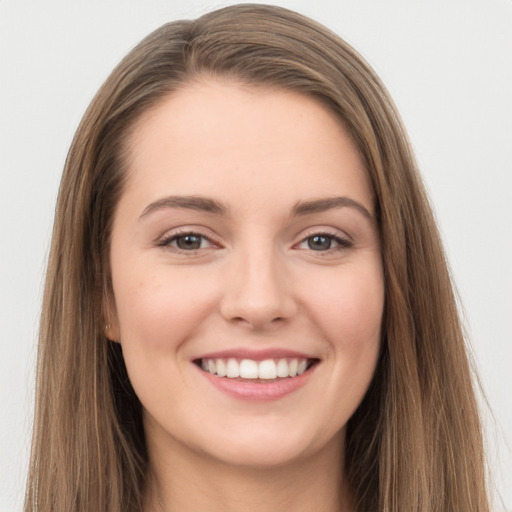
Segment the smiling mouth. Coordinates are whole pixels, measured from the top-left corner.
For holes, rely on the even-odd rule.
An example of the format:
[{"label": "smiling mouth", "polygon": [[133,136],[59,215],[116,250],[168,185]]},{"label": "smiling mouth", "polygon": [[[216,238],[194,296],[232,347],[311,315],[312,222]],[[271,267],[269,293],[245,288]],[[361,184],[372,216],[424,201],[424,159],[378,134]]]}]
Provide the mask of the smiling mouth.
[{"label": "smiling mouth", "polygon": [[292,378],[299,376],[306,372],[313,366],[319,362],[319,359],[297,358],[289,358],[267,359],[259,361],[250,359],[222,358],[204,358],[194,361],[203,371],[221,378],[233,379],[238,381],[249,382],[269,383]]}]

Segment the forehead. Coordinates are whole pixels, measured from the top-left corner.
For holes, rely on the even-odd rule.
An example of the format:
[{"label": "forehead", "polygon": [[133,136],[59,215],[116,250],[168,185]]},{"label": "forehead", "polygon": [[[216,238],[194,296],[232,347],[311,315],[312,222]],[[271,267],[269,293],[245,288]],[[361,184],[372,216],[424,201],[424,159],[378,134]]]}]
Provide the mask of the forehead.
[{"label": "forehead", "polygon": [[248,86],[238,83],[210,79],[192,83],[171,94],[140,117],[129,138],[127,163],[128,175],[127,190],[153,200],[159,194],[216,194],[221,200],[236,188],[238,194],[227,199],[252,197],[259,194],[271,202],[278,196],[291,201],[312,199],[319,195],[333,196],[333,187],[338,187],[340,193],[350,193],[372,210],[371,193],[363,164],[356,147],[336,114],[315,98],[285,89]]}]

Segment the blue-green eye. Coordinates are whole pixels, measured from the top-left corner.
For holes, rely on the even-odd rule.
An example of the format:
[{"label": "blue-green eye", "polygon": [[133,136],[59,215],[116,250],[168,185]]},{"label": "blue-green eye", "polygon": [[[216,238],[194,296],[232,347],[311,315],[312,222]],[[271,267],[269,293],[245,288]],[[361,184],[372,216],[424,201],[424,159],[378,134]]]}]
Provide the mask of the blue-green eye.
[{"label": "blue-green eye", "polygon": [[307,249],[319,252],[325,252],[331,250],[342,249],[350,247],[351,243],[348,241],[330,234],[323,233],[319,233],[308,237],[302,241],[299,247],[303,249]]},{"label": "blue-green eye", "polygon": [[198,235],[191,234],[180,236],[175,238],[176,245],[179,249],[186,250],[195,250],[201,248],[203,241],[203,237]]},{"label": "blue-green eye", "polygon": [[317,251],[323,251],[331,249],[333,242],[333,238],[329,236],[323,235],[315,235],[307,238],[307,244],[309,249]]},{"label": "blue-green eye", "polygon": [[210,246],[213,244],[204,236],[199,234],[193,233],[186,233],[180,234],[173,235],[161,241],[159,245],[163,247],[169,247],[174,248],[181,251],[193,251],[205,248]]}]

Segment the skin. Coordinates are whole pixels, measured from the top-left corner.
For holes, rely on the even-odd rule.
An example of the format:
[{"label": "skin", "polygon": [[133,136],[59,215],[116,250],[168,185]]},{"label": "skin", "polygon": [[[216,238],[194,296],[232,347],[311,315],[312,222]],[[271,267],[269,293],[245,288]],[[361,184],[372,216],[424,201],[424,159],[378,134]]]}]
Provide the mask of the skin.
[{"label": "skin", "polygon": [[[127,182],[115,214],[111,245],[112,295],[109,306],[111,338],[121,343],[130,379],[143,407],[150,462],[146,510],[215,511],[350,510],[349,494],[343,479],[343,458],[346,423],[360,403],[373,376],[379,352],[384,296],[382,263],[371,192],[362,161],[338,117],[316,100],[294,92],[203,78],[175,92],[141,117],[128,143]],[[280,399],[259,401],[235,399],[213,386],[193,361],[204,353],[232,349],[292,349],[318,359],[305,385]],[[211,198],[227,210],[222,213],[163,204],[168,196]],[[349,198],[342,204],[307,213],[293,214],[298,203],[338,197]],[[196,233],[198,249],[178,249],[185,233]],[[313,243],[314,234],[323,234],[321,250]]]}]

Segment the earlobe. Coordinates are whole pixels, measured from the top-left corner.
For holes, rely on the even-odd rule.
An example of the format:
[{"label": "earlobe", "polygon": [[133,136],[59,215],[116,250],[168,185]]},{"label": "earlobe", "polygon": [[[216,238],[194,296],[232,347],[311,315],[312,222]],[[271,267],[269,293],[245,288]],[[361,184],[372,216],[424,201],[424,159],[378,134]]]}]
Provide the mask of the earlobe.
[{"label": "earlobe", "polygon": [[112,292],[105,292],[104,296],[103,307],[103,319],[104,321],[103,326],[105,337],[109,340],[115,342],[119,342],[120,340],[118,324],[117,317],[117,313],[115,305],[115,301]]},{"label": "earlobe", "polygon": [[109,323],[107,323],[104,328],[105,331],[105,335],[108,340],[115,342],[119,342],[118,330],[115,328]]}]

